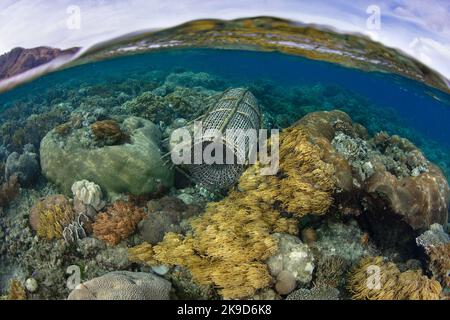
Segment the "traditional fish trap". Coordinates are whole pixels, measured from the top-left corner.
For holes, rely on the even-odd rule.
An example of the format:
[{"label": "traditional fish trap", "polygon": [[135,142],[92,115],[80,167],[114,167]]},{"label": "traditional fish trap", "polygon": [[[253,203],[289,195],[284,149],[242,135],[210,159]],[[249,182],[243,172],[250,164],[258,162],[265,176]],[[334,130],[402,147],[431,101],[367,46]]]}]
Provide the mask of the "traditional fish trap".
[{"label": "traditional fish trap", "polygon": [[[241,134],[234,136],[231,140],[227,132],[239,130],[238,132],[248,132],[253,129],[257,139],[259,130],[262,122],[262,116],[256,98],[249,90],[241,88],[235,88],[224,91],[201,118],[202,130],[203,134],[200,142],[194,142],[192,149],[203,150],[210,148],[214,143],[217,148],[223,147],[223,164],[218,163],[206,164],[204,158],[201,164],[189,164],[187,168],[192,178],[198,183],[209,189],[218,190],[223,190],[228,188],[236,182],[244,170],[244,166],[248,160],[248,155],[251,148],[256,148],[256,139],[254,146],[246,134]],[[233,159],[232,164],[226,161],[227,152]],[[220,132],[219,140],[215,132]],[[201,143],[201,148],[197,145]]]}]

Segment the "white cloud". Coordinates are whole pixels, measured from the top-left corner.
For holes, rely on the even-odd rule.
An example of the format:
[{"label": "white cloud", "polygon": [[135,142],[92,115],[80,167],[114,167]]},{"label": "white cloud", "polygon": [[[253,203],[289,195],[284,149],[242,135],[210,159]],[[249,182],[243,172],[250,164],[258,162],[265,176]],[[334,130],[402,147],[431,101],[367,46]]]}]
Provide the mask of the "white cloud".
[{"label": "white cloud", "polygon": [[[39,0],[1,0],[0,5],[0,53],[5,52],[16,46],[31,47],[44,45],[65,48],[76,46],[85,46],[138,30],[171,26],[194,19],[207,18],[216,18],[229,19],[248,16],[271,15],[297,20],[307,23],[326,24],[346,32],[358,32],[373,36],[373,30],[368,30],[366,26],[367,15],[366,8],[373,4],[381,6],[381,30],[377,31],[375,39],[385,44],[403,49],[450,77],[450,59],[446,51],[450,43],[450,10],[440,10],[450,7],[447,1],[431,0],[432,6],[428,2],[416,0],[397,0],[392,4],[386,0],[380,1],[365,0],[357,1],[335,0],[331,3],[325,0],[308,1],[296,0],[164,0],[57,0],[50,1]],[[81,11],[81,29],[67,29],[67,8],[71,5],[78,5]],[[428,39],[424,49],[415,49],[408,46],[416,38]],[[430,44],[430,39],[436,43]]]}]

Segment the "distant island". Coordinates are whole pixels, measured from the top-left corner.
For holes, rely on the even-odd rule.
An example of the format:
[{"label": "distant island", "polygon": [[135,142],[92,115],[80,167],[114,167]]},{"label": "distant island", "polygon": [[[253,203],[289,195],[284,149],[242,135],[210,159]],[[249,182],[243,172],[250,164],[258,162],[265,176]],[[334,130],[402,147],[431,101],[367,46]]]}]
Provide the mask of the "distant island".
[{"label": "distant island", "polygon": [[47,47],[39,47],[28,49],[18,47],[0,56],[0,80],[8,78],[19,74],[49,62],[57,57],[64,55],[72,55],[80,49],[76,47],[65,50]]}]

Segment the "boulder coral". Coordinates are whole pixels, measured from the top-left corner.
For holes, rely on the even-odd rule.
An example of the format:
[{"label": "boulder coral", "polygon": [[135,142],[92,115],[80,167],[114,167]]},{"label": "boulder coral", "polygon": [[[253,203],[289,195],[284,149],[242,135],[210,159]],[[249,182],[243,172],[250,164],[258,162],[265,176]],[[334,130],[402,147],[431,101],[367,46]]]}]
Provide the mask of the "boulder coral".
[{"label": "boulder coral", "polygon": [[121,241],[125,239],[134,232],[139,222],[143,219],[145,214],[143,209],[135,206],[131,203],[123,201],[116,201],[104,212],[98,214],[95,221],[92,225],[94,235],[99,239],[104,241],[109,245],[116,245]]},{"label": "boulder coral", "polygon": [[320,149],[309,142],[307,135],[300,130],[293,128],[282,133],[280,139],[280,174],[276,176],[263,176],[259,174],[260,165],[256,164],[245,171],[241,177],[237,188],[231,191],[222,201],[209,203],[204,214],[190,220],[191,232],[185,235],[170,233],[166,234],[163,241],[156,245],[143,244],[130,250],[130,258],[135,262],[145,263],[149,265],[162,264],[183,266],[188,268],[196,282],[203,285],[215,285],[224,298],[233,299],[244,298],[254,295],[257,290],[269,286],[273,280],[265,261],[278,251],[278,239],[273,233],[283,233],[294,234],[298,232],[296,219],[282,216],[281,211],[286,210],[299,217],[309,214],[325,214],[332,202],[331,194],[333,189],[333,167],[321,160],[322,153]]},{"label": "boulder coral", "polygon": [[378,256],[376,257],[365,257],[359,263],[350,273],[348,281],[348,287],[353,299],[378,300],[439,300],[442,288],[438,281],[430,279],[424,275],[420,270],[409,270],[401,272],[395,264],[391,262],[384,261],[383,257]]},{"label": "boulder coral", "polygon": [[9,180],[13,176],[17,176],[19,183],[23,186],[29,186],[33,184],[38,178],[40,173],[40,169],[38,161],[38,155],[33,152],[24,151],[22,154],[15,152],[11,153],[8,157],[5,164],[5,180]]},{"label": "boulder coral", "polygon": [[89,134],[89,127],[84,127],[72,130],[67,136],[61,136],[52,130],[42,139],[40,152],[42,172],[47,178],[61,188],[62,192],[69,195],[74,182],[82,180],[92,181],[100,186],[106,197],[110,198],[119,194],[126,193],[137,195],[154,192],[161,186],[170,187],[173,182],[173,172],[170,167],[164,165],[159,147],[161,133],[155,124],[145,119],[134,117],[128,117],[121,123],[121,127],[130,137],[130,143],[115,145],[98,146]]},{"label": "boulder coral", "polygon": [[199,208],[193,205],[187,205],[181,200],[175,197],[166,196],[157,200],[152,200],[147,203],[148,215],[138,224],[139,233],[142,237],[144,241],[154,245],[163,240],[164,236],[167,232],[174,232],[179,233],[183,230],[180,225],[182,220],[191,217],[199,211]]},{"label": "boulder coral", "polygon": [[276,253],[269,258],[266,262],[272,275],[276,277],[283,272],[288,272],[293,276],[295,280],[303,284],[307,284],[311,281],[314,268],[314,258],[311,251],[309,250],[308,245],[302,243],[297,237],[286,234],[277,233],[273,235],[278,241],[278,249]]}]

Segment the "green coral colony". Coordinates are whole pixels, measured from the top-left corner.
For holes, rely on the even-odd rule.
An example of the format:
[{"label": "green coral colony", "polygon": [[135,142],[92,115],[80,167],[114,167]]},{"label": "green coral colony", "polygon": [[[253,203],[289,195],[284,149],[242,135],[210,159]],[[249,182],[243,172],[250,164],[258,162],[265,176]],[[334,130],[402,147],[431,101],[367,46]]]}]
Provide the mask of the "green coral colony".
[{"label": "green coral colony", "polygon": [[[0,290],[5,299],[286,299],[292,300],[345,299],[449,299],[450,242],[448,228],[450,149],[404,124],[396,110],[377,106],[361,95],[345,88],[315,81],[292,85],[259,77],[230,76],[211,70],[198,70],[198,64],[172,65],[159,68],[150,57],[140,63],[144,66],[122,73],[127,62],[112,60],[105,68],[118,71],[104,76],[100,71],[73,73],[70,68],[50,76],[68,77],[70,81],[54,81],[46,90],[23,92],[19,97],[8,99],[1,112],[0,181]],[[260,163],[245,166],[230,187],[215,189],[194,180],[185,169],[171,165],[166,155],[170,149],[169,137],[175,129],[188,126],[227,97],[227,92],[242,95],[262,117],[256,127],[279,129],[279,169],[276,175],[259,175]],[[381,273],[379,289],[366,287],[367,269],[376,266]],[[179,54],[194,56],[196,60],[219,59],[221,52],[196,50]],[[272,59],[293,59],[289,56],[272,55]],[[90,63],[73,70],[89,70]],[[78,274],[74,287],[67,285]],[[241,110],[242,105],[237,104],[229,110]]]}]

